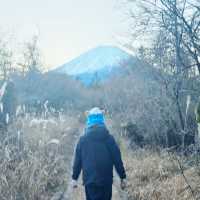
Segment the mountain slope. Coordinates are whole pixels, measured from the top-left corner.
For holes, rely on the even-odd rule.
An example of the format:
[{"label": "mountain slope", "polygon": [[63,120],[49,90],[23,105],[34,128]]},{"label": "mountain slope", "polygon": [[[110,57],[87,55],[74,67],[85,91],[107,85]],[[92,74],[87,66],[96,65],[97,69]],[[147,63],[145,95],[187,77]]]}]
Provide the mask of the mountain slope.
[{"label": "mountain slope", "polygon": [[54,72],[65,74],[67,74],[76,78],[77,79],[81,80],[84,84],[90,84],[96,80],[103,80],[114,74],[119,70],[121,70],[123,63],[127,62],[129,59],[133,59],[134,57],[119,48],[110,46],[100,46],[98,47],[93,49],[81,55],[75,59],[70,62],[63,65],[55,69]]}]

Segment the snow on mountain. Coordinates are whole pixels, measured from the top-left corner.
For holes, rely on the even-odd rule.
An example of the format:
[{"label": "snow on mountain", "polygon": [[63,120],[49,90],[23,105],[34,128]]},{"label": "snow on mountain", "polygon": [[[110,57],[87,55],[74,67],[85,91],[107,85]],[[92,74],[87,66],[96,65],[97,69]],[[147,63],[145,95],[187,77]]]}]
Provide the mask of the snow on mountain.
[{"label": "snow on mountain", "polygon": [[132,55],[131,55],[124,51],[119,48],[110,46],[100,46],[98,47],[93,49],[81,55],[70,62],[63,65],[55,69],[54,72],[67,74],[76,78],[80,80],[86,84],[89,84],[93,82],[97,77],[98,75],[98,80],[102,80],[107,78],[110,75],[114,73],[122,67],[123,63],[127,61],[132,58],[133,58]]}]

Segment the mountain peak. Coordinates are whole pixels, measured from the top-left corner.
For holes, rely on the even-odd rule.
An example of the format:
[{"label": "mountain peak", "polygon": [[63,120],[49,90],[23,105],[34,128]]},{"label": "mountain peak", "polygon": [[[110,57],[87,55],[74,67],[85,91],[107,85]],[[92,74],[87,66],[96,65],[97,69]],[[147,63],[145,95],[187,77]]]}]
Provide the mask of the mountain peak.
[{"label": "mountain peak", "polygon": [[91,77],[96,76],[97,73],[101,73],[107,76],[110,73],[115,69],[122,67],[123,63],[124,62],[128,61],[132,56],[118,47],[113,46],[101,45],[103,46],[98,46],[82,54],[78,57],[67,63],[59,67],[55,70],[56,72],[61,73],[67,74],[73,76],[77,78],[83,77],[86,74],[90,76]]}]

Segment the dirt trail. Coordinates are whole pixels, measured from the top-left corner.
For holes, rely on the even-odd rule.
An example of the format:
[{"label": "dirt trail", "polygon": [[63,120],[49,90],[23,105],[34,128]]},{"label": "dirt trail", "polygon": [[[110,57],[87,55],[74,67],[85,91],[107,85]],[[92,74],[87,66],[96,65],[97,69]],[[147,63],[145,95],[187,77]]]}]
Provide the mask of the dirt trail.
[{"label": "dirt trail", "polygon": [[[78,188],[74,189],[73,190],[69,182],[68,187],[64,193],[60,194],[58,198],[54,198],[51,200],[85,200],[84,188],[81,183],[81,176],[79,179],[79,183]],[[119,189],[119,179],[115,176],[117,176],[115,173],[114,177],[113,192],[113,200],[126,200],[126,194]],[[71,169],[73,156],[74,150],[74,148],[77,140],[80,135],[81,131],[83,130],[82,127],[79,130],[79,134],[71,136],[69,136],[69,143],[68,147],[69,155],[71,155],[70,159],[69,166]],[[69,179],[70,181],[70,176]]]},{"label": "dirt trail", "polygon": [[[79,185],[77,189],[72,189],[69,185],[67,190],[62,200],[85,200],[85,197],[84,188],[81,184],[80,182]],[[113,185],[113,198],[111,199],[116,200],[127,200],[126,195],[124,192],[119,189],[118,184],[119,186],[119,181],[116,181]]]}]

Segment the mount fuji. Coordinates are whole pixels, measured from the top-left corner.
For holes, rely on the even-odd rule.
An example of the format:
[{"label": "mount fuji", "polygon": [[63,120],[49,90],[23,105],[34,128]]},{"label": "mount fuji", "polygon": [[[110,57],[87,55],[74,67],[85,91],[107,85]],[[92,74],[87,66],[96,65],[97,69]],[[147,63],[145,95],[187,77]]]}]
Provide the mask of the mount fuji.
[{"label": "mount fuji", "polygon": [[53,72],[70,75],[76,79],[80,80],[83,84],[88,85],[90,85],[98,80],[98,81],[102,81],[107,79],[115,74],[119,74],[123,69],[123,65],[133,59],[135,58],[130,54],[117,47],[109,46],[100,46],[93,49],[92,49],[76,58],[69,62],[53,70]]}]

